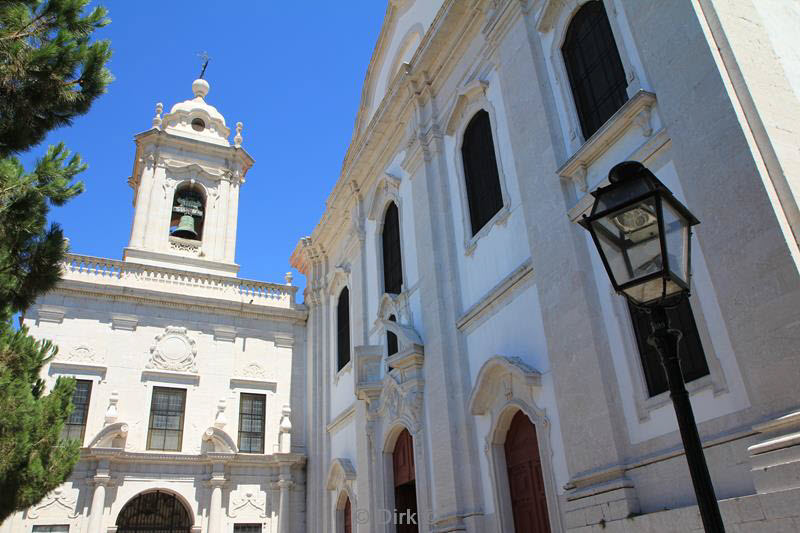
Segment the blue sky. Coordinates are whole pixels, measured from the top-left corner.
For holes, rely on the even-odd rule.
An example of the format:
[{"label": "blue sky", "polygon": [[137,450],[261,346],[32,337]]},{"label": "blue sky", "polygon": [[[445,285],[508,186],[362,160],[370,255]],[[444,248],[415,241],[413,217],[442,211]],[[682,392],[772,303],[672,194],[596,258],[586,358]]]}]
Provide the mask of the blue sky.
[{"label": "blue sky", "polygon": [[[191,98],[191,83],[200,73],[199,51],[207,51],[211,58],[205,77],[212,87],[206,101],[220,110],[232,131],[236,122],[243,121],[243,147],[257,160],[241,190],[236,260],[241,266],[239,277],[281,282],[297,239],[310,233],[324,210],[324,203],[335,182],[352,132],[364,77],[386,8],[385,0],[287,2],[268,0],[241,2],[168,0],[159,2],[112,0],[103,3],[109,10],[112,23],[97,34],[111,40],[114,53],[109,66],[115,78],[107,93],[98,99],[87,115],[78,118],[72,126],[53,131],[42,144],[21,157],[28,167],[52,143],[63,141],[86,160],[90,168],[80,176],[87,190],[64,207],[52,209],[50,218],[62,225],[75,253],[119,259],[128,241],[132,216],[132,190],[126,183],[132,171],[134,150],[133,135],[150,128],[156,102],[163,102],[166,112],[175,102]],[[306,281],[295,273],[296,284],[304,285]]]}]

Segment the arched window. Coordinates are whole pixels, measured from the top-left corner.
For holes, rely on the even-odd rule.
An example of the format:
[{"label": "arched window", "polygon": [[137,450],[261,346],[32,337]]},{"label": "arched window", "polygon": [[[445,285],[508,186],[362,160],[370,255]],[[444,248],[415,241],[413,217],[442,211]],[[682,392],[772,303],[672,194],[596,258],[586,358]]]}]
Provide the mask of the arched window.
[{"label": "arched window", "polygon": [[503,201],[489,115],[485,110],[480,110],[473,117],[465,129],[461,148],[472,235],[476,234],[503,207]]},{"label": "arched window", "polygon": [[177,187],[174,196],[170,226],[170,235],[175,237],[193,240],[202,240],[205,212],[205,196],[202,188],[198,185],[185,182]]},{"label": "arched window", "polygon": [[384,292],[392,294],[399,294],[401,291],[403,278],[402,277],[401,248],[398,209],[395,203],[391,202],[385,213],[382,234],[383,269],[384,279]]},{"label": "arched window", "polygon": [[602,0],[594,0],[588,2],[581,7],[570,22],[562,49],[564,60],[576,108],[584,138],[588,140],[627,100],[627,83],[625,73]]},{"label": "arched window", "polygon": [[546,496],[535,426],[523,411],[518,411],[513,418],[507,433],[504,446],[512,510],[515,528],[517,532],[550,533],[550,529]]},{"label": "arched window", "polygon": [[412,437],[407,429],[403,429],[396,441],[392,456],[393,475],[394,480],[395,508],[397,512],[396,533],[418,533],[417,520],[411,521],[407,517],[417,517],[417,507],[415,477],[415,469]]},{"label": "arched window", "polygon": [[350,317],[349,308],[349,289],[345,286],[339,294],[337,306],[337,370],[341,370],[350,360],[350,326],[349,321]]},{"label": "arched window", "polygon": [[116,521],[118,533],[147,533],[157,531],[161,533],[189,533],[192,526],[192,520],[186,508],[174,494],[157,491],[140,494],[128,502],[121,511]]}]

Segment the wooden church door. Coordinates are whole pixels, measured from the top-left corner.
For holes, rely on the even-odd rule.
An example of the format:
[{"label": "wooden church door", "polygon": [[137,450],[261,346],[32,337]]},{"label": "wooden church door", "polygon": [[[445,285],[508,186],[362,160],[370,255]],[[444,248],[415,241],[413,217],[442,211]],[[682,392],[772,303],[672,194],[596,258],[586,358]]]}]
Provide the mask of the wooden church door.
[{"label": "wooden church door", "polygon": [[351,504],[349,498],[347,498],[345,504],[343,511],[344,533],[352,533],[352,529]]},{"label": "wooden church door", "polygon": [[[404,429],[397,439],[393,453],[393,468],[395,491],[395,505],[396,513],[395,520],[397,533],[418,533],[418,523],[415,478],[415,473],[412,438],[408,430]],[[410,516],[414,520],[409,520]]]},{"label": "wooden church door", "polygon": [[516,533],[550,533],[547,503],[535,427],[525,413],[519,410],[513,418],[507,434],[504,447],[506,459],[512,509]]}]

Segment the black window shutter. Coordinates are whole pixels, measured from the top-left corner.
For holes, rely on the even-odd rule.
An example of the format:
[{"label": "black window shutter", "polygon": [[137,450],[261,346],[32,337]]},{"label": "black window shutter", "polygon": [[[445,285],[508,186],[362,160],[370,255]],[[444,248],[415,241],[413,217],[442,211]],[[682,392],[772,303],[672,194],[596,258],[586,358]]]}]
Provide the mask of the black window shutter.
[{"label": "black window shutter", "polygon": [[[679,356],[681,368],[685,382],[689,382],[709,374],[709,370],[689,301],[685,299],[675,308],[667,311],[671,327],[681,330],[683,334],[679,344]],[[652,330],[650,314],[629,304],[629,308],[649,394],[652,397],[669,389],[659,354],[646,341]]]},{"label": "black window shutter", "polygon": [[402,269],[400,236],[398,208],[394,202],[391,202],[385,213],[382,235],[383,268],[384,280],[384,289],[386,293],[395,294],[400,294],[402,287]]},{"label": "black window shutter", "polygon": [[571,21],[562,48],[562,52],[577,112],[585,140],[591,137],[627,100],[627,83],[624,70],[603,3],[599,0],[592,0],[581,7]]},{"label": "black window shutter", "polygon": [[350,346],[349,303],[349,289],[346,287],[341,290],[338,300],[337,307],[337,370],[341,370],[350,360]]},{"label": "black window shutter", "polygon": [[484,110],[480,110],[474,116],[465,129],[461,151],[463,162],[472,233],[474,235],[502,208],[503,203],[489,114]]}]

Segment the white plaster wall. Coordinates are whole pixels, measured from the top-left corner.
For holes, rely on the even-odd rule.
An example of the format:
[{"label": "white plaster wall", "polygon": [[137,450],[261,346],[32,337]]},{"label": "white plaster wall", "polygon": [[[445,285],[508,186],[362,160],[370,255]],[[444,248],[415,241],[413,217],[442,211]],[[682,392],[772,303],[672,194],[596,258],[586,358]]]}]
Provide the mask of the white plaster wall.
[{"label": "white plaster wall", "polygon": [[[127,446],[129,450],[145,450],[152,388],[158,386],[182,388],[187,390],[182,453],[199,453],[204,431],[214,423],[219,399],[225,399],[227,403],[225,431],[237,440],[239,392],[265,393],[267,401],[265,443],[265,453],[271,453],[278,440],[278,428],[282,406],[290,404],[292,355],[290,348],[276,347],[271,339],[264,338],[277,329],[276,325],[265,322],[251,324],[249,328],[239,333],[234,342],[215,339],[210,325],[229,321],[229,317],[200,314],[164,308],[114,304],[114,312],[137,315],[140,321],[135,331],[112,329],[108,303],[68,299],[62,301],[68,311],[63,323],[37,322],[31,318],[24,320],[35,337],[53,339],[63,357],[79,344],[89,346],[104,360],[105,378],[93,386],[85,443],[89,442],[103,426],[104,416],[112,390],[119,393],[118,420],[130,424]],[[188,336],[196,342],[197,381],[183,376],[163,377],[145,371],[156,336],[163,333],[166,326],[186,327]],[[264,370],[266,380],[275,384],[238,384],[230,379],[243,376],[245,367],[254,362]],[[55,366],[44,370],[48,386],[52,386],[58,375],[97,375],[96,371],[76,371]],[[46,301],[51,302],[56,298],[50,297]]]},{"label": "white plaster wall", "polygon": [[[551,458],[558,492],[563,493],[563,486],[569,478],[561,435],[558,413],[541,315],[542,311],[535,285],[529,285],[501,307],[490,317],[472,331],[465,335],[472,386],[476,384],[478,373],[485,362],[495,355],[519,358],[542,374],[542,387],[534,393],[538,408],[542,409],[550,423],[550,441],[553,454]],[[494,503],[487,454],[481,453],[480,458],[485,504],[493,509]],[[478,449],[482,450],[493,424],[489,415],[475,417]]]},{"label": "white plaster wall", "polygon": [[331,445],[331,458],[338,458],[349,459],[353,465],[357,464],[356,443],[356,430],[354,417],[350,416],[348,420],[342,422],[330,431]]},{"label": "white plaster wall", "polygon": [[367,122],[380,104],[389,84],[396,73],[399,65],[410,60],[416,50],[417,46],[433,20],[442,4],[442,0],[405,0],[394,3],[399,7],[396,22],[387,38],[387,44],[380,59],[380,63],[373,68],[378,73],[372,95],[372,99],[369,105],[369,115]]}]

